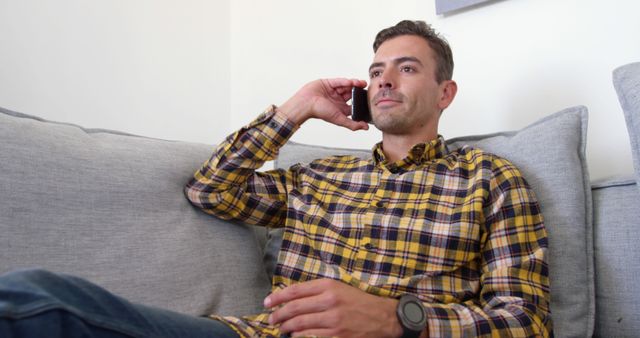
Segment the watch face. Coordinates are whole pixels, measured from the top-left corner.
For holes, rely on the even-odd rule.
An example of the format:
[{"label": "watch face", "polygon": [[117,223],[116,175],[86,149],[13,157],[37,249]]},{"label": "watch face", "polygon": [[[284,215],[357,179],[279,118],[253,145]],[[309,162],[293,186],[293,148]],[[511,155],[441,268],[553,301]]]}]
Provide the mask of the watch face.
[{"label": "watch face", "polygon": [[397,315],[403,328],[403,337],[408,337],[417,338],[427,325],[427,317],[426,312],[420,300],[415,296],[409,294],[405,294],[400,298],[397,310]]},{"label": "watch face", "polygon": [[404,314],[406,317],[406,319],[413,323],[417,324],[421,323],[424,319],[424,313],[422,308],[417,304],[413,302],[409,302],[405,304],[404,305],[403,310]]}]

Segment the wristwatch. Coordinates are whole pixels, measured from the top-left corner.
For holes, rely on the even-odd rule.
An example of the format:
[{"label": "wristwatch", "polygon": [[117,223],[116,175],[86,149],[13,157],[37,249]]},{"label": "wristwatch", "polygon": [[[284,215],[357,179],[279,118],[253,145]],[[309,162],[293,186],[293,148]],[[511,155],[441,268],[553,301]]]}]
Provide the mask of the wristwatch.
[{"label": "wristwatch", "polygon": [[400,299],[396,311],[397,316],[403,328],[403,333],[402,338],[418,338],[427,326],[427,320],[426,311],[420,299],[413,295],[409,294],[405,294]]}]

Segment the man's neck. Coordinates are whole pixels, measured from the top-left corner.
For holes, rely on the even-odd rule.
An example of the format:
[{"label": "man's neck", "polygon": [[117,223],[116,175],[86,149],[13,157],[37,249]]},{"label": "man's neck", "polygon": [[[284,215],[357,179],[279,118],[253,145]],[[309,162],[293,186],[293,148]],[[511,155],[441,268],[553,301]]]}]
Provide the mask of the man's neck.
[{"label": "man's neck", "polygon": [[427,134],[414,136],[383,134],[383,149],[387,162],[392,163],[405,158],[408,154],[411,148],[417,144],[428,142],[438,137],[437,129]]}]

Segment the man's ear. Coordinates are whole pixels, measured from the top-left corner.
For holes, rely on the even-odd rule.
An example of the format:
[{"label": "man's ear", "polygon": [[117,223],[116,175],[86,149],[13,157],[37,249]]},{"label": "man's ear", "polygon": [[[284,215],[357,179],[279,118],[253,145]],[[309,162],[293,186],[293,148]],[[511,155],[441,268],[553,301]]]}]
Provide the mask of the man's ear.
[{"label": "man's ear", "polygon": [[440,85],[441,90],[440,91],[440,97],[438,101],[438,106],[441,110],[441,111],[448,107],[451,103],[455,97],[457,92],[457,83],[452,80],[444,80]]}]

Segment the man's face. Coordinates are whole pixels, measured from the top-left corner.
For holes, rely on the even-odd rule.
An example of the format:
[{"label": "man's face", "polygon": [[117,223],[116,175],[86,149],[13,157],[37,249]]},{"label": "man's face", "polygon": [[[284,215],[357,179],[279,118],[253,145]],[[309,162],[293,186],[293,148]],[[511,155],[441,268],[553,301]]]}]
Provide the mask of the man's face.
[{"label": "man's face", "polygon": [[437,121],[442,110],[440,100],[442,96],[443,86],[438,85],[435,76],[436,65],[433,53],[427,41],[420,37],[409,35],[404,35],[387,40],[378,48],[369,72],[370,82],[368,93],[372,117],[374,125],[384,133],[398,135],[422,133],[427,129],[437,127]]}]

